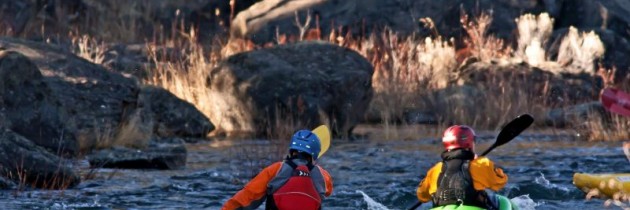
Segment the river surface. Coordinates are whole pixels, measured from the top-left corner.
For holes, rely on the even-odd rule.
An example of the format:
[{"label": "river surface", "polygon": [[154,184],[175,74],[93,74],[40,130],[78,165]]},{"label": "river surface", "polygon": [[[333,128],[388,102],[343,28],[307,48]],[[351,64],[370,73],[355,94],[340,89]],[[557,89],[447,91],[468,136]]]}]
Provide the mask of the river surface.
[{"label": "river surface", "polygon": [[[254,157],[270,157],[262,154],[273,151],[268,141],[256,141],[222,142],[204,142],[188,145],[189,152],[187,169],[169,171],[102,169],[92,171],[95,177],[84,181],[76,188],[63,191],[13,190],[0,192],[0,209],[219,209],[222,204],[245,184],[258,168],[276,159],[250,160]],[[525,133],[509,143],[496,149],[488,155],[497,164],[503,167],[509,176],[509,182],[500,193],[508,196],[523,209],[604,209],[604,200],[598,199],[585,200],[585,194],[572,185],[572,177],[574,172],[601,173],[630,173],[630,165],[621,148],[621,142],[588,142],[577,140],[570,135],[551,135],[535,133]],[[325,200],[325,209],[406,209],[416,202],[415,191],[418,184],[428,169],[439,160],[441,145],[437,138],[423,138],[425,139],[333,141],[331,148],[319,162],[334,178],[334,194]],[[477,149],[481,152],[494,141],[492,133],[479,137]],[[90,172],[85,161],[77,161],[76,165],[84,176]],[[425,204],[418,209],[427,209],[431,205]],[[613,205],[611,209],[620,209]]]}]

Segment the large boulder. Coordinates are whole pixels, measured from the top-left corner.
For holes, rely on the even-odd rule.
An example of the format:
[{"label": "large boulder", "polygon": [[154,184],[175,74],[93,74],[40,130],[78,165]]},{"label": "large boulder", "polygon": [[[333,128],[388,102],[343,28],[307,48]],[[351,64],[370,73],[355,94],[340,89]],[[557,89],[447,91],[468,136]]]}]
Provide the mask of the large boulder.
[{"label": "large boulder", "polygon": [[[418,19],[428,17],[432,19],[438,32],[447,37],[459,38],[464,34],[460,19],[461,11],[474,15],[492,10],[494,19],[488,30],[502,38],[510,38],[515,28],[514,19],[524,13],[532,13],[537,14],[545,11],[546,7],[542,1],[481,0],[477,1],[456,0],[446,1],[416,0],[400,0],[394,1],[372,0],[329,0],[310,8],[312,17],[311,28],[315,27],[317,22],[321,30],[323,38],[328,37],[328,33],[332,30],[342,29],[343,35],[350,33],[356,35],[366,35],[372,32],[377,32],[386,26],[394,31],[404,35],[418,32],[422,35],[427,35],[431,33]],[[298,34],[299,29],[295,25],[295,17],[291,16],[271,22],[251,38],[258,42],[266,42],[273,41],[276,36],[276,32],[292,34]],[[306,13],[304,10],[300,14],[300,20],[304,22]]]},{"label": "large boulder", "polygon": [[72,124],[66,124],[67,116],[66,110],[62,108],[61,102],[53,94],[53,92],[46,82],[44,78],[35,64],[22,54],[12,51],[0,51],[0,105],[3,118],[1,124],[6,127],[33,141],[34,143],[43,147],[55,153],[75,155],[78,150],[78,145],[73,135],[67,135],[75,132]]},{"label": "large boulder", "polygon": [[[203,133],[212,129],[212,124],[199,112],[191,111],[192,107],[171,94],[166,94],[152,88],[144,90],[137,79],[120,74],[106,69],[54,46],[41,43],[9,38],[0,38],[0,48],[21,53],[31,60],[36,67],[31,66],[31,71],[38,69],[42,76],[40,86],[46,86],[51,91],[39,94],[47,97],[35,95],[35,99],[46,98],[56,98],[60,106],[68,115],[60,122],[77,129],[65,130],[77,139],[80,150],[89,150],[96,147],[103,147],[120,142],[140,141],[147,142],[159,129],[163,134],[171,132],[172,135],[199,136]],[[181,119],[190,119],[191,124],[178,124],[187,121]]]},{"label": "large boulder", "polygon": [[63,108],[69,113],[69,119],[65,121],[76,123],[77,131],[72,134],[79,140],[79,144],[82,149],[90,148],[105,140],[115,138],[121,125],[130,120],[124,119],[132,114],[136,106],[137,97],[140,89],[137,81],[109,71],[99,66],[53,46],[40,43],[8,38],[4,38],[0,40],[0,45],[3,49],[18,51],[32,60],[44,76],[44,80],[52,91],[52,96],[57,97]]},{"label": "large boulder", "polygon": [[171,170],[184,168],[186,164],[187,151],[183,140],[175,138],[176,139],[162,139],[151,141],[147,148],[139,150],[121,147],[116,147],[109,149],[101,150],[89,156],[88,161],[92,167],[105,168],[143,169],[152,169]]},{"label": "large boulder", "polygon": [[366,59],[356,52],[334,45],[317,42],[304,42],[236,54],[230,57],[210,71],[207,81],[207,87],[210,94],[216,96],[210,121],[217,123],[217,129],[227,133],[244,133],[264,135],[266,131],[273,131],[280,126],[294,126],[312,128],[319,124],[330,124],[334,134],[342,136],[348,135],[363,116],[372,97],[371,80],[374,68]]},{"label": "large boulder", "polygon": [[525,63],[518,63],[496,64],[491,63],[477,62],[461,68],[456,82],[461,85],[483,86],[485,91],[502,91],[502,87],[515,87],[524,91],[531,96],[540,99],[543,104],[550,106],[560,106],[576,104],[596,100],[600,91],[603,87],[603,82],[601,78],[595,77],[589,73],[571,74],[573,73],[564,73],[563,68],[558,66],[543,69],[531,66]]},{"label": "large boulder", "polygon": [[6,128],[0,128],[0,167],[0,175],[19,183],[34,186],[39,188],[54,189],[63,189],[75,186],[80,182],[78,175],[69,168],[64,161],[57,156],[36,145],[21,135]]},{"label": "large boulder", "polygon": [[153,86],[144,86],[140,93],[140,97],[141,101],[145,106],[149,106],[155,122],[153,133],[160,137],[173,137],[177,136],[182,137],[195,137],[202,138],[206,136],[210,131],[214,130],[214,126],[207,117],[191,104],[178,98],[165,89]]}]

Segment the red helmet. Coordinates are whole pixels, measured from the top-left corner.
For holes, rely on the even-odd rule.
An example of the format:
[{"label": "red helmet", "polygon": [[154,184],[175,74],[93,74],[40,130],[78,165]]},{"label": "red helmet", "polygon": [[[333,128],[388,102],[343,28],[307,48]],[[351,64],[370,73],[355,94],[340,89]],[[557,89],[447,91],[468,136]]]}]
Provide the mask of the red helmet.
[{"label": "red helmet", "polygon": [[459,125],[455,125],[446,129],[443,135],[442,140],[444,146],[446,150],[450,150],[460,148],[471,149],[475,140],[475,133],[473,129],[467,126]]}]

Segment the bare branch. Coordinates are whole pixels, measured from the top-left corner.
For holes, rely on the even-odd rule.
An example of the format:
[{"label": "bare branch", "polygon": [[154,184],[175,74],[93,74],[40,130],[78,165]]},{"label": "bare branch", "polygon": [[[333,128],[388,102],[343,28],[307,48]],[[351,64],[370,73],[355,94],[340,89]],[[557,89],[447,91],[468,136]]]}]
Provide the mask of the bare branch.
[{"label": "bare branch", "polygon": [[299,38],[301,42],[304,38],[306,33],[310,26],[311,20],[311,14],[310,10],[307,10],[306,20],[303,26],[300,22],[299,15],[298,11],[295,11],[295,25],[298,27],[299,31]]},{"label": "bare branch", "polygon": [[253,34],[269,22],[277,19],[286,17],[292,13],[304,9],[309,8],[315,5],[328,1],[329,0],[264,0],[253,5],[248,9],[238,13],[232,21],[230,29],[230,39],[239,38],[245,38],[248,36]]}]

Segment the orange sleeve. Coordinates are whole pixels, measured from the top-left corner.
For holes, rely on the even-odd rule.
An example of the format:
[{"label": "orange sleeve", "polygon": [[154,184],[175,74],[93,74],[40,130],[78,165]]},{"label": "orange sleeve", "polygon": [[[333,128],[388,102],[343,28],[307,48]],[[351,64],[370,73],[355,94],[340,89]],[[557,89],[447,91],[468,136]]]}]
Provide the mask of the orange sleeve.
[{"label": "orange sleeve", "polygon": [[470,167],[470,171],[473,182],[474,188],[477,190],[491,189],[495,191],[498,191],[504,187],[508,180],[508,176],[505,174],[501,168],[496,167],[492,161],[485,157],[481,157],[471,161]]},{"label": "orange sleeve", "polygon": [[331,195],[333,191],[333,182],[332,178],[328,172],[324,169],[322,167],[318,166],[323,176],[325,182],[325,186],[326,190],[325,195],[327,197]]},{"label": "orange sleeve", "polygon": [[267,167],[262,171],[247,184],[246,184],[244,188],[238,192],[223,205],[222,210],[232,210],[236,209],[240,207],[245,207],[251,205],[253,201],[260,200],[266,195],[267,185],[272,178],[276,175],[282,164],[282,162],[277,162]]},{"label": "orange sleeve", "polygon": [[426,177],[422,180],[417,189],[417,196],[419,200],[423,203],[429,202],[430,201],[432,196],[431,195],[437,191],[437,180],[441,172],[442,164],[443,163],[439,162],[430,169],[427,173]]}]

